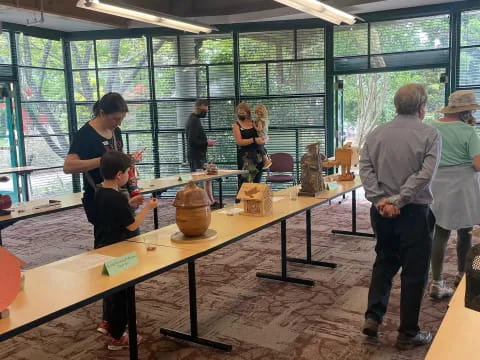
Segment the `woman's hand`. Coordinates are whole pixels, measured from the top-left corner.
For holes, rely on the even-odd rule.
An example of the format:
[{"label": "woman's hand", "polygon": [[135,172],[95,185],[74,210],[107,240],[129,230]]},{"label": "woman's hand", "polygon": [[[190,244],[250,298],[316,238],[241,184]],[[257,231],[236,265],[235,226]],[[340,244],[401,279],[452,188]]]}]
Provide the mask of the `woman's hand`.
[{"label": "woman's hand", "polygon": [[141,194],[139,194],[129,199],[129,205],[130,207],[135,209],[139,207],[139,206],[143,204],[144,200],[144,196]]}]

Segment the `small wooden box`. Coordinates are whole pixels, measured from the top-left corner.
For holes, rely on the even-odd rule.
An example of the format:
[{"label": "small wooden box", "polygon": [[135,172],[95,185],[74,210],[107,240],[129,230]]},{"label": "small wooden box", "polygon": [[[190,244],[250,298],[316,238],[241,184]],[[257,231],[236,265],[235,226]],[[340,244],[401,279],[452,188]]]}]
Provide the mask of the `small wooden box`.
[{"label": "small wooden box", "polygon": [[244,205],[244,211],[239,214],[251,216],[267,216],[271,215],[273,206],[273,194],[270,188],[267,184],[251,183],[244,183],[241,188],[237,195],[237,199],[242,200]]}]

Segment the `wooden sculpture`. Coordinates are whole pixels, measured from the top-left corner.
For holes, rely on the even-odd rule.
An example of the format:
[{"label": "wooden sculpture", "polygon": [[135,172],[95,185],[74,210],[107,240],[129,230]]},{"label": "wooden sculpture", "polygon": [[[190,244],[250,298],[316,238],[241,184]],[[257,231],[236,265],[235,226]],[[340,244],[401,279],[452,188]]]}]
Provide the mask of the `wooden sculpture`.
[{"label": "wooden sculpture", "polygon": [[271,215],[272,211],[273,203],[273,194],[270,188],[267,184],[251,183],[244,183],[241,188],[237,195],[237,199],[242,200],[244,205],[244,210],[241,214],[245,215],[254,216],[266,216]]},{"label": "wooden sculpture", "polygon": [[205,170],[207,175],[214,175],[218,174],[218,169],[216,165],[217,164],[212,163],[208,163],[204,165]]},{"label": "wooden sculpture", "polygon": [[358,166],[359,160],[359,147],[352,147],[351,142],[347,142],[343,147],[335,149],[335,159],[329,159],[323,163],[323,167],[330,168],[336,166],[340,166],[341,170],[341,174],[337,176],[337,181],[349,181],[354,180],[355,176],[351,170],[352,166]]},{"label": "wooden sculpture", "polygon": [[319,142],[306,146],[307,153],[302,156],[301,161],[301,188],[299,192],[299,196],[309,196],[313,197],[325,190],[325,184],[323,178],[323,172],[322,163],[325,158],[325,156],[319,152],[318,145],[319,147]]},{"label": "wooden sculpture", "polygon": [[189,182],[185,188],[177,193],[175,200],[173,205],[176,207],[176,222],[179,229],[185,236],[192,237],[200,236],[206,233],[211,221],[211,215],[210,202],[208,196],[204,190],[196,186],[195,182]]}]

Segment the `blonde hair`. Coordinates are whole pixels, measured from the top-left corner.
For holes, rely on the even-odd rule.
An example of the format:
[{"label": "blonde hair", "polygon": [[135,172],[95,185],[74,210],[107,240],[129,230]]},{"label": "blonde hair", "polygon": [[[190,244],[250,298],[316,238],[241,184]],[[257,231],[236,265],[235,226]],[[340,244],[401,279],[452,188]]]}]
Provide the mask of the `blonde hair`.
[{"label": "blonde hair", "polygon": [[254,111],[255,117],[257,120],[261,120],[266,121],[268,120],[268,111],[267,109],[264,105],[260,104],[259,104],[254,107]]}]

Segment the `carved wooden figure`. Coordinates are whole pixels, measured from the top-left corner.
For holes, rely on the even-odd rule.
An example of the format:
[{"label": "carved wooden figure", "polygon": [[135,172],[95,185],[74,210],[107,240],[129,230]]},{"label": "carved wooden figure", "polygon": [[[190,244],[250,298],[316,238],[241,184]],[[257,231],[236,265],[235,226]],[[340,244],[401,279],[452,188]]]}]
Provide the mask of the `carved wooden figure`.
[{"label": "carved wooden figure", "polygon": [[325,190],[325,184],[323,178],[323,168],[322,164],[325,157],[318,150],[319,142],[306,146],[307,153],[302,156],[301,161],[301,188],[299,194],[301,196],[315,196],[319,193]]},{"label": "carved wooden figure", "polygon": [[341,174],[337,178],[338,181],[352,181],[355,177],[354,173],[351,170],[352,166],[357,166],[359,162],[359,148],[351,146],[351,142],[345,144],[342,148],[337,148],[335,152],[335,158],[324,162],[323,165],[324,167],[329,168],[335,166],[340,166],[341,170]]}]

